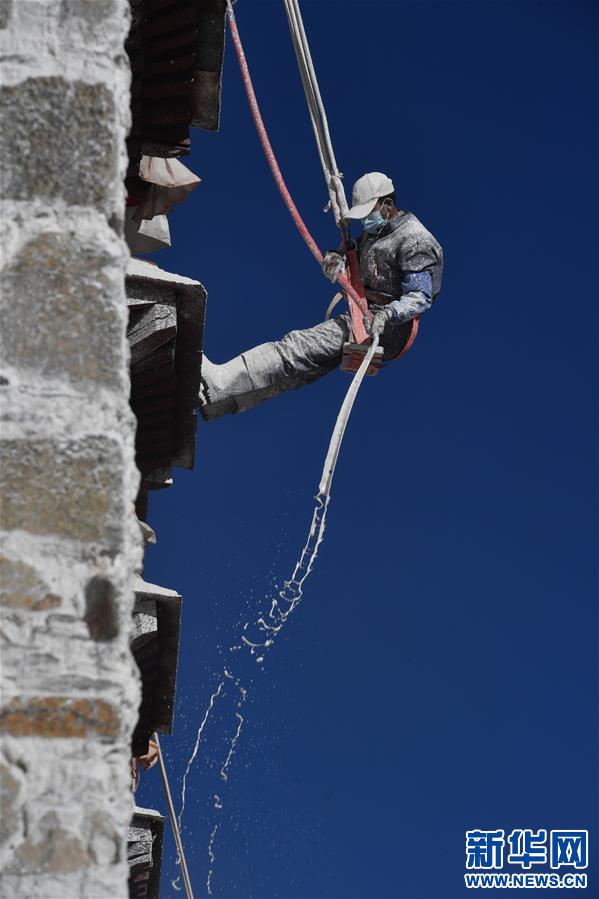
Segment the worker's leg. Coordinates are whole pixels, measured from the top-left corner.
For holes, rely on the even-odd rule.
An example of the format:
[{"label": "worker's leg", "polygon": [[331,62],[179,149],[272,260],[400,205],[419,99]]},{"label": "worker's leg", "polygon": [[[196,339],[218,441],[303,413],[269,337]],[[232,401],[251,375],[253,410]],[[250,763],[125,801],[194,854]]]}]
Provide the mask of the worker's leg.
[{"label": "worker's leg", "polygon": [[260,345],[221,365],[215,365],[205,358],[202,367],[202,381],[201,412],[205,419],[217,418],[224,414],[245,411],[278,394],[294,389],[317,379],[334,369],[340,364],[344,342],[349,339],[350,327],[347,315],[342,315],[311,328],[289,332],[281,340]]}]

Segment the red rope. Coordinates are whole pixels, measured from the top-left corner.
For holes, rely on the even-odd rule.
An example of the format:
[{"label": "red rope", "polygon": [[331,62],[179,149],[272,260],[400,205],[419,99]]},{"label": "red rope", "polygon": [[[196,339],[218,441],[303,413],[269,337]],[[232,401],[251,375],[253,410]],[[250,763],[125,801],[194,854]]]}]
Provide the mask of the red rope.
[{"label": "red rope", "polygon": [[[253,119],[269,166],[282,198],[307,246],[320,265],[322,261],[322,254],[316,243],[302,219],[296,206],[288,190],[279,167],[266,130],[259,108],[237,26],[231,2],[227,0],[230,30],[239,64]],[[356,304],[362,314],[371,317],[366,302],[358,295],[345,275],[341,274],[336,279],[350,300]]]}]

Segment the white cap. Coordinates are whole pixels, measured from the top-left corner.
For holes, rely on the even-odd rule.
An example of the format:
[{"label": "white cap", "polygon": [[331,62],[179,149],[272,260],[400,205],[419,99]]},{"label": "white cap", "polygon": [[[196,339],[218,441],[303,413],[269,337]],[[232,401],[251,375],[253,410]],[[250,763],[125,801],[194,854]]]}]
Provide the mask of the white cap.
[{"label": "white cap", "polygon": [[393,182],[385,175],[379,172],[371,172],[364,175],[355,182],[352,193],[352,206],[348,213],[348,218],[359,219],[366,217],[374,208],[378,199],[394,192]]}]

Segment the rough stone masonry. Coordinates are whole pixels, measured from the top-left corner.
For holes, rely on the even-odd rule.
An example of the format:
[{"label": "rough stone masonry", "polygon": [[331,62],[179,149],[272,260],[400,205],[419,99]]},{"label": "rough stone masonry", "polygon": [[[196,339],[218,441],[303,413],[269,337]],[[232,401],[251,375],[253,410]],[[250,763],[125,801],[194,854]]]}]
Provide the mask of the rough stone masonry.
[{"label": "rough stone masonry", "polygon": [[127,896],[126,832],[133,806],[129,785],[130,740],[139,704],[138,676],[129,648],[133,574],[141,559],[140,537],[132,508],[139,481],[134,462],[134,420],[128,404],[129,382],[124,276],[128,253],[123,239],[125,140],[129,125],[129,64],[123,48],[129,25],[129,0],[0,0],[0,37],[2,41],[1,218],[2,265],[0,490],[1,494],[1,749],[2,805],[0,824],[3,899],[70,899],[119,899]]}]

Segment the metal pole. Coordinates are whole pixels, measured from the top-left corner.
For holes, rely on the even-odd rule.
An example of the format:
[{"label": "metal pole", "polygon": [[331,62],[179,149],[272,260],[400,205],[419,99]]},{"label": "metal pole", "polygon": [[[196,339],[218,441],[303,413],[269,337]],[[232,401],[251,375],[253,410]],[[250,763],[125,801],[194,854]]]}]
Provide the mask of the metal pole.
[{"label": "metal pole", "polygon": [[152,738],[156,743],[158,751],[158,757],[162,779],[174,837],[181,867],[183,879],[188,899],[194,899],[183,847],[170,790],[167,774],[161,750],[158,734],[154,733]]}]

